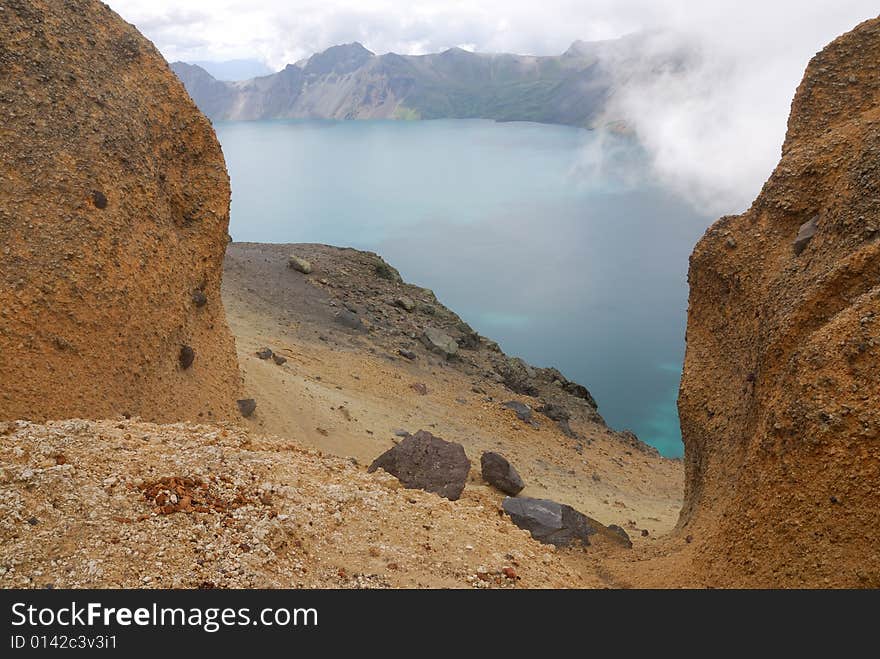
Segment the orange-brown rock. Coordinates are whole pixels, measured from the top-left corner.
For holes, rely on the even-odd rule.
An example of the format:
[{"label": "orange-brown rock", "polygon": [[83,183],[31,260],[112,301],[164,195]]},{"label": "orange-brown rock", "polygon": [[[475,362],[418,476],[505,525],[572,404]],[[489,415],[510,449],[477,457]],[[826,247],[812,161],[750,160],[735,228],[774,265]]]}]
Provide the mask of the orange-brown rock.
[{"label": "orange-brown rock", "polygon": [[681,535],[691,535],[708,582],[720,585],[759,586],[880,586],[880,75],[880,18],[866,22],[829,45],[812,60],[794,99],[781,161],[750,209],[740,216],[722,218],[709,229],[691,256],[687,348],[679,407],[686,450],[686,499],[679,526]]},{"label": "orange-brown rock", "polygon": [[238,374],[233,341],[227,327],[219,291],[222,259],[227,239],[229,183],[221,150],[212,129],[153,45],[102,3],[91,0],[4,0],[0,35],[0,418],[108,417],[126,413],[157,421],[234,417]]}]

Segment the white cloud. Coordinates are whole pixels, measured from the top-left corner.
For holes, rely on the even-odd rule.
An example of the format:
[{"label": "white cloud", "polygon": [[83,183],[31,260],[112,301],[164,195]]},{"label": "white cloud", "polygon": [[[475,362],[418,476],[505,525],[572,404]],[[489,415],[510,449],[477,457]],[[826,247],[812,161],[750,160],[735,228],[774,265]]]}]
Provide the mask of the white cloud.
[{"label": "white cloud", "polygon": [[559,54],[573,41],[611,38],[642,29],[668,28],[687,35],[703,55],[698,68],[682,79],[658,78],[629,85],[618,97],[618,110],[635,126],[651,153],[656,174],[696,204],[714,213],[741,211],[757,193],[779,156],[791,98],[810,57],[835,37],[878,12],[872,0],[776,0],[590,0],[530,0],[428,0],[185,0],[108,0],[111,6],[150,37],[169,60],[218,60],[257,57],[276,69],[335,44],[358,40],[375,52],[426,53],[464,44],[476,50],[536,54]]}]

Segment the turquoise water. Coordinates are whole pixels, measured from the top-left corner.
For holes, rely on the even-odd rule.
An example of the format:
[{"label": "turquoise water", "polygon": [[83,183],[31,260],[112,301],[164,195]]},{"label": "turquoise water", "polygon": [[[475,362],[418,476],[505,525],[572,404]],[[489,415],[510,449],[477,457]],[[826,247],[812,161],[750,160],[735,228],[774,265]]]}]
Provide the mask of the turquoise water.
[{"label": "turquoise water", "polygon": [[216,126],[232,179],[231,234],[236,241],[318,242],[378,251],[410,281],[427,287],[481,333],[499,341],[505,351],[540,366],[553,366],[590,389],[608,423],[617,429],[628,428],[670,457],[683,453],[675,405],[683,355],[688,254],[711,220],[649,180],[643,155],[631,141],[570,127],[468,120],[416,122],[370,121],[307,121],[218,122]]}]

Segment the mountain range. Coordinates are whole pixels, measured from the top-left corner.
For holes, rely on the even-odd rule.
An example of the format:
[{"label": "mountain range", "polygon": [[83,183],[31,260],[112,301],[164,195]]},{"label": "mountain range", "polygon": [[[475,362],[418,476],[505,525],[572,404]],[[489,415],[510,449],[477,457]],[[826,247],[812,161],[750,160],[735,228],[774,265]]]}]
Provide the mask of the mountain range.
[{"label": "mountain range", "polygon": [[640,33],[614,40],[595,42],[576,41],[560,56],[542,56],[476,53],[457,48],[425,55],[374,54],[358,42],[334,46],[272,74],[239,81],[219,81],[201,66],[178,61],[170,65],[201,110],[212,119],[243,120],[286,118],[339,119],[402,119],[483,118],[501,121],[529,121],[591,127],[601,118],[616,87],[630,77],[677,72],[688,66],[694,53],[680,46],[657,49],[657,33]]}]

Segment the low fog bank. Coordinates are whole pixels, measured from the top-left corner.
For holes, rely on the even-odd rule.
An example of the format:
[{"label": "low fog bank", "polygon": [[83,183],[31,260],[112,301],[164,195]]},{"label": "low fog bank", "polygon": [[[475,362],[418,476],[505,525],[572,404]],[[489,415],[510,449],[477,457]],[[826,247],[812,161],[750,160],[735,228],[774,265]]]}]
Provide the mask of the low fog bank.
[{"label": "low fog bank", "polygon": [[704,213],[719,215],[742,212],[750,205],[779,159],[792,99],[809,60],[829,42],[877,12],[867,2],[793,3],[723,2],[705,6],[694,3],[669,2],[668,29],[642,35],[638,60],[621,56],[614,64],[620,82],[609,109],[609,118],[620,118],[635,131],[648,154],[653,175]]}]

